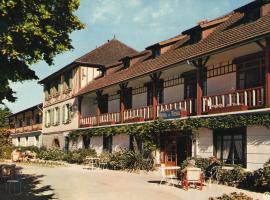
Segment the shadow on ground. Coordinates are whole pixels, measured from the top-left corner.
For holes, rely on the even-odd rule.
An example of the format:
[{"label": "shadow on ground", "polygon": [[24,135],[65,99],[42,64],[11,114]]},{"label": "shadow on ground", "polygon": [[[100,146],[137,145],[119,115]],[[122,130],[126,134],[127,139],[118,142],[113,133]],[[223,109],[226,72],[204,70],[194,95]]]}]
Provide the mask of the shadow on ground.
[{"label": "shadow on ground", "polygon": [[[41,186],[40,184],[41,182],[41,178],[45,176],[43,175],[31,175],[19,174],[16,179],[21,181],[21,193],[11,194],[10,195],[8,191],[6,191],[6,184],[2,183],[0,183],[0,200],[51,200],[56,199],[53,190],[50,185],[45,186]],[[16,185],[15,189],[18,191],[19,189],[19,185]]]}]

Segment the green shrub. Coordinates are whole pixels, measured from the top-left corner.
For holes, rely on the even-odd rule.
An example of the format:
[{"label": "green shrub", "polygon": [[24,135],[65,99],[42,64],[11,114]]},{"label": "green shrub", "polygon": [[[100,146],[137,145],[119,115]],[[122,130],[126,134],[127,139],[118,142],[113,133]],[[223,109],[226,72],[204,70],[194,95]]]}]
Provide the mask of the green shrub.
[{"label": "green shrub", "polygon": [[195,163],[196,167],[201,168],[204,172],[209,165],[209,160],[206,158],[198,158],[190,157],[183,161],[182,165],[181,163],[181,168],[184,169],[187,165],[190,160],[195,160]]},{"label": "green shrub", "polygon": [[126,150],[120,150],[122,151],[115,152],[108,154],[108,166],[110,169],[119,170],[137,171],[138,170],[145,170],[150,171],[148,170],[153,170],[153,161],[150,157],[146,159],[143,154],[132,151]]},{"label": "green shrub", "polygon": [[230,194],[223,194],[222,196],[218,197],[210,197],[209,200],[252,200],[254,199],[242,193],[238,193],[234,192]]},{"label": "green shrub", "polygon": [[3,159],[11,159],[11,155],[13,150],[12,146],[8,145],[4,145],[6,146],[0,146],[0,158]]},{"label": "green shrub", "polygon": [[259,169],[252,172],[247,173],[246,177],[245,178],[241,183],[240,186],[241,187],[245,189],[253,190],[259,192],[266,192],[270,191],[270,166],[269,164],[265,164],[264,167]]},{"label": "green shrub", "polygon": [[84,162],[86,157],[88,156],[92,157],[96,157],[97,155],[95,150],[93,149],[79,149],[79,150],[68,152],[64,157],[64,161],[68,162],[69,163],[76,163],[80,164]]},{"label": "green shrub", "polygon": [[234,169],[230,170],[219,170],[219,181],[222,185],[223,184],[230,186],[238,186],[245,178],[247,174],[244,170],[244,169],[239,166],[235,166]]},{"label": "green shrub", "polygon": [[43,150],[38,153],[37,156],[39,159],[48,160],[54,160],[52,161],[63,160],[65,155],[65,154],[62,150],[55,148],[53,149]]}]

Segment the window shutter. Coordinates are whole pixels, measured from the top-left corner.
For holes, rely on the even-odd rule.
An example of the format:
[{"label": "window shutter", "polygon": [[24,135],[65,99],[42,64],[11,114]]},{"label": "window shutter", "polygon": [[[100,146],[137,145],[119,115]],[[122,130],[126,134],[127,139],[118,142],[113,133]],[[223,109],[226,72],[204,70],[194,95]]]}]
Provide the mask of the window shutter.
[{"label": "window shutter", "polygon": [[60,107],[58,107],[57,110],[57,124],[61,123],[60,122]]},{"label": "window shutter", "polygon": [[46,123],[48,122],[47,117],[47,112],[49,111],[45,111],[45,126],[49,125]]},{"label": "window shutter", "polygon": [[72,112],[72,104],[68,104],[68,120],[71,120]]},{"label": "window shutter", "polygon": [[54,107],[51,111],[51,124],[54,125],[55,123],[55,109]]},{"label": "window shutter", "polygon": [[63,105],[62,108],[62,123],[65,123],[65,105]]}]

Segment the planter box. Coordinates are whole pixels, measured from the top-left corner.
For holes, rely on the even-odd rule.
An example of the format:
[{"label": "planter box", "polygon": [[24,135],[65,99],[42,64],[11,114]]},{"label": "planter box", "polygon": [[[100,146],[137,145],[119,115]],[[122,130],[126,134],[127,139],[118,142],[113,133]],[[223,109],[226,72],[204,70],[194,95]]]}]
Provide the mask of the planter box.
[{"label": "planter box", "polygon": [[248,106],[244,105],[235,105],[233,106],[225,107],[213,108],[207,112],[209,113],[207,114],[215,114],[222,113],[231,112],[244,111],[248,110]]},{"label": "planter box", "polygon": [[114,125],[115,123],[115,121],[111,121],[107,122],[101,122],[100,121],[99,126],[108,125]]},{"label": "planter box", "polygon": [[142,122],[146,120],[142,117],[133,117],[135,118],[131,118],[124,121],[127,123],[138,122]]}]

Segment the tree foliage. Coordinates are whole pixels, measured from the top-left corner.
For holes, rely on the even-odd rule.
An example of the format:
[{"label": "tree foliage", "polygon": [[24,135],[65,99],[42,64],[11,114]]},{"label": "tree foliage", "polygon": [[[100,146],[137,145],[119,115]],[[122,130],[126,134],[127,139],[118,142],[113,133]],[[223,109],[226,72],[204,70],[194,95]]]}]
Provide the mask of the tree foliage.
[{"label": "tree foliage", "polygon": [[3,146],[8,145],[10,144],[9,135],[10,134],[8,130],[8,117],[11,113],[12,112],[8,109],[10,108],[4,107],[0,107],[0,147]]},{"label": "tree foliage", "polygon": [[79,8],[79,0],[1,0],[0,3],[0,58],[0,104],[5,98],[9,101],[15,101],[14,91],[10,87],[9,83],[27,80],[38,79],[34,71],[29,66],[41,60],[43,60],[51,66],[53,63],[53,59],[56,55],[73,48],[71,42],[69,35],[73,31],[82,29],[84,26],[73,13]]}]

